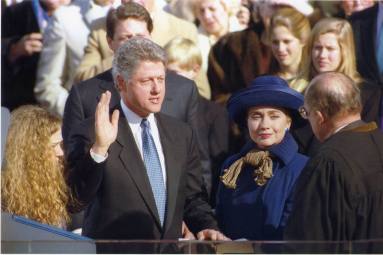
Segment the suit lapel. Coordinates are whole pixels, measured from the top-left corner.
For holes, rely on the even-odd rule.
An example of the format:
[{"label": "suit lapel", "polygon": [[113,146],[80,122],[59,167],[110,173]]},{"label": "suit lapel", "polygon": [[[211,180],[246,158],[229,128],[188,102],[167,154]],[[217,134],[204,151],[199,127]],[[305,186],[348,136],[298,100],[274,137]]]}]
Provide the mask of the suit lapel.
[{"label": "suit lapel", "polygon": [[167,177],[167,205],[165,225],[165,231],[169,229],[171,225],[172,220],[175,210],[180,179],[181,170],[176,155],[174,148],[174,144],[178,142],[174,140],[166,127],[166,125],[162,118],[160,114],[156,114],[157,123],[160,136],[161,143],[163,150],[165,161]]},{"label": "suit lapel", "polygon": [[145,203],[152,215],[156,220],[158,226],[161,230],[161,226],[154,198],[144,164],[141,158],[141,156],[136,144],[131,130],[123,113],[121,109],[119,109],[122,114],[120,114],[119,129],[116,141],[122,146],[119,157],[136,186],[143,199]]}]

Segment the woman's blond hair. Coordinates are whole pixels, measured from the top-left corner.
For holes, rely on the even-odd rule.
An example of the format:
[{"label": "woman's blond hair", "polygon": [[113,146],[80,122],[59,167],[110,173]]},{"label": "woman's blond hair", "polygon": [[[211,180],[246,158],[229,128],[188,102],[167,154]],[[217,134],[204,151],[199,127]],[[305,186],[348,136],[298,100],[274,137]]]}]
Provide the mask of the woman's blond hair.
[{"label": "woman's blond hair", "polygon": [[349,22],[346,20],[338,18],[325,18],[317,22],[313,28],[307,44],[306,53],[307,57],[306,60],[301,77],[309,82],[318,74],[313,65],[312,58],[312,53],[313,45],[320,35],[331,33],[335,35],[337,39],[340,48],[341,56],[341,60],[339,65],[336,71],[344,74],[348,76],[357,83],[363,82],[360,75],[357,70],[355,54],[355,46],[353,32],[352,28]]},{"label": "woman's blond hair", "polygon": [[2,209],[7,212],[26,217],[47,224],[61,227],[69,221],[69,217],[67,209],[69,198],[69,191],[65,179],[63,162],[58,159],[50,142],[51,136],[60,129],[61,124],[61,120],[38,106],[26,105],[28,106],[22,106],[12,112],[10,125],[6,142],[5,155],[2,168],[2,179],[1,183],[2,199]]},{"label": "woman's blond hair", "polygon": [[[306,43],[310,34],[310,23],[307,17],[302,14],[295,9],[291,7],[281,7],[276,10],[271,19],[270,23],[269,32],[269,37],[271,34],[271,32],[275,27],[282,26],[286,27],[290,31],[292,35],[297,38],[304,44]],[[271,38],[268,40],[271,41]]]}]

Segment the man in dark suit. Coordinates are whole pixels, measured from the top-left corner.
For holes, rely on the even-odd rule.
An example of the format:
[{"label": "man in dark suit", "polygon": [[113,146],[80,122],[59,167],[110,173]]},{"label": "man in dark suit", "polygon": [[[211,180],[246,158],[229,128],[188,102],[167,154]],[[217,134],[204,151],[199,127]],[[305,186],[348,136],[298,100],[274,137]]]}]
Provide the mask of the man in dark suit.
[{"label": "man in dark suit", "polygon": [[165,95],[165,54],[162,48],[146,38],[135,37],[122,44],[116,52],[113,64],[113,75],[121,100],[110,118],[110,109],[111,93],[108,91],[102,94],[96,109],[95,119],[87,119],[74,129],[69,142],[68,161],[71,170],[69,179],[75,195],[82,204],[87,206],[82,234],[90,237],[100,239],[177,239],[181,237],[181,227],[183,219],[200,240],[222,240],[227,238],[217,230],[217,225],[207,201],[203,199],[201,169],[194,133],[187,124],[159,112]]},{"label": "man in dark suit", "polygon": [[[115,86],[110,69],[90,79],[74,85],[69,94],[64,111],[62,132],[63,132],[64,149],[67,150],[69,140],[71,131],[78,123],[90,117],[94,117],[96,107],[102,93],[108,90],[112,93],[110,109],[116,108],[120,101],[120,96]],[[135,36],[150,38],[150,33],[153,28],[153,23],[150,15],[144,7],[136,3],[131,2],[120,6],[116,9],[109,12],[107,18],[107,39],[110,49],[114,52],[125,41]],[[198,120],[197,116],[198,112],[198,91],[194,82],[178,75],[172,72],[167,72],[166,78],[166,84],[167,90],[161,112],[165,113],[189,124],[196,131]],[[78,214],[73,217],[70,229],[82,228],[82,215]]]},{"label": "man in dark suit", "polygon": [[[87,118],[94,116],[95,110],[101,94],[107,90],[111,92],[112,96],[110,105],[111,109],[120,103],[120,96],[115,86],[110,69],[92,78],[74,85],[71,90],[66,103],[63,119],[63,130],[64,148],[69,138],[71,130],[76,124]],[[134,3],[127,3],[108,13],[107,20],[107,38],[109,46],[112,51],[116,51],[119,46],[125,41],[135,36],[150,38],[150,33],[153,27],[152,19],[146,9],[141,5]],[[161,112],[165,113],[189,124],[196,131],[198,120],[197,116],[198,110],[198,91],[194,82],[176,74],[176,73],[168,71],[166,75],[166,93],[164,102],[162,106]]]}]

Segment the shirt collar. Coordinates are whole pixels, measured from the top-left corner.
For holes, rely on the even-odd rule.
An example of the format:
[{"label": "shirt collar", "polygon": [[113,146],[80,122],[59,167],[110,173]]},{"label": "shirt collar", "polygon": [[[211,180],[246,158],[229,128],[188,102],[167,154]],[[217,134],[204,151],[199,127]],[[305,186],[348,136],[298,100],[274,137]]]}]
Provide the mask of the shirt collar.
[{"label": "shirt collar", "polygon": [[[134,125],[138,125],[139,127],[143,118],[138,115],[134,112],[124,103],[122,99],[120,101],[121,108],[129,124]],[[147,119],[152,126],[155,121],[154,114],[152,113],[150,113],[146,119]]]}]

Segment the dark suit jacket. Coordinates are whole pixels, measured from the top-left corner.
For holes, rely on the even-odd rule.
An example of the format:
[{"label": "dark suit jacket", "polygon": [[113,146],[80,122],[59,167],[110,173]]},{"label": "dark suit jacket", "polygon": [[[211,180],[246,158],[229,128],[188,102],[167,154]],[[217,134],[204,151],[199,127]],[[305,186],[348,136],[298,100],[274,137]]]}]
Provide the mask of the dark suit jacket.
[{"label": "dark suit jacket", "polygon": [[205,160],[201,160],[203,168],[203,176],[204,182],[209,198],[210,203],[213,207],[215,204],[215,194],[218,186],[219,176],[222,164],[228,155],[229,147],[229,117],[225,108],[217,103],[206,99],[201,96],[199,98],[199,103],[198,107],[199,111],[198,133],[200,137],[205,143],[199,145],[204,149],[201,157],[208,156]]},{"label": "dark suit jacket", "polygon": [[357,64],[358,70],[363,77],[383,86],[383,77],[380,77],[376,57],[376,48],[375,44],[376,40],[376,30],[378,10],[378,4],[376,4],[372,7],[356,13],[351,16],[349,20],[352,26],[353,30],[356,49],[356,54]]},{"label": "dark suit jacket", "polygon": [[[101,94],[107,90],[111,92],[112,96],[110,104],[111,109],[115,108],[120,103],[120,96],[114,84],[110,69],[92,78],[74,85],[69,94],[65,107],[63,119],[63,131],[64,147],[66,145],[70,135],[70,132],[74,126],[81,121],[90,117],[94,117],[96,107],[100,98]],[[165,113],[187,123],[196,131],[198,120],[197,116],[198,112],[198,92],[195,83],[190,80],[178,75],[173,72],[168,71],[166,74],[166,87],[165,98],[160,112]]]},{"label": "dark suit jacket", "polygon": [[143,162],[129,126],[123,114],[120,115],[118,135],[116,140],[110,147],[108,151],[108,158],[102,163],[95,163],[90,156],[89,150],[94,141],[94,118],[87,119],[74,129],[69,142],[68,161],[71,170],[70,181],[72,189],[77,197],[84,206],[88,205],[84,220],[83,235],[98,239],[176,239],[181,237],[181,226],[183,218],[193,233],[206,228],[217,228],[210,207],[204,199],[201,187],[202,177],[198,151],[192,129],[186,124],[169,116],[159,113],[154,115],[157,120],[159,132],[164,154],[167,174],[167,207],[164,226],[163,229],[160,224],[153,195]]},{"label": "dark suit jacket", "polygon": [[36,103],[33,90],[35,84],[37,65],[40,54],[36,53],[28,57],[21,57],[13,63],[8,62],[9,47],[19,40],[25,35],[33,32],[37,33],[40,32],[39,26],[32,6],[32,1],[25,1],[5,8],[2,13],[1,50],[2,50],[1,79],[2,94],[1,105],[6,107],[12,110],[20,105],[27,104]]}]

